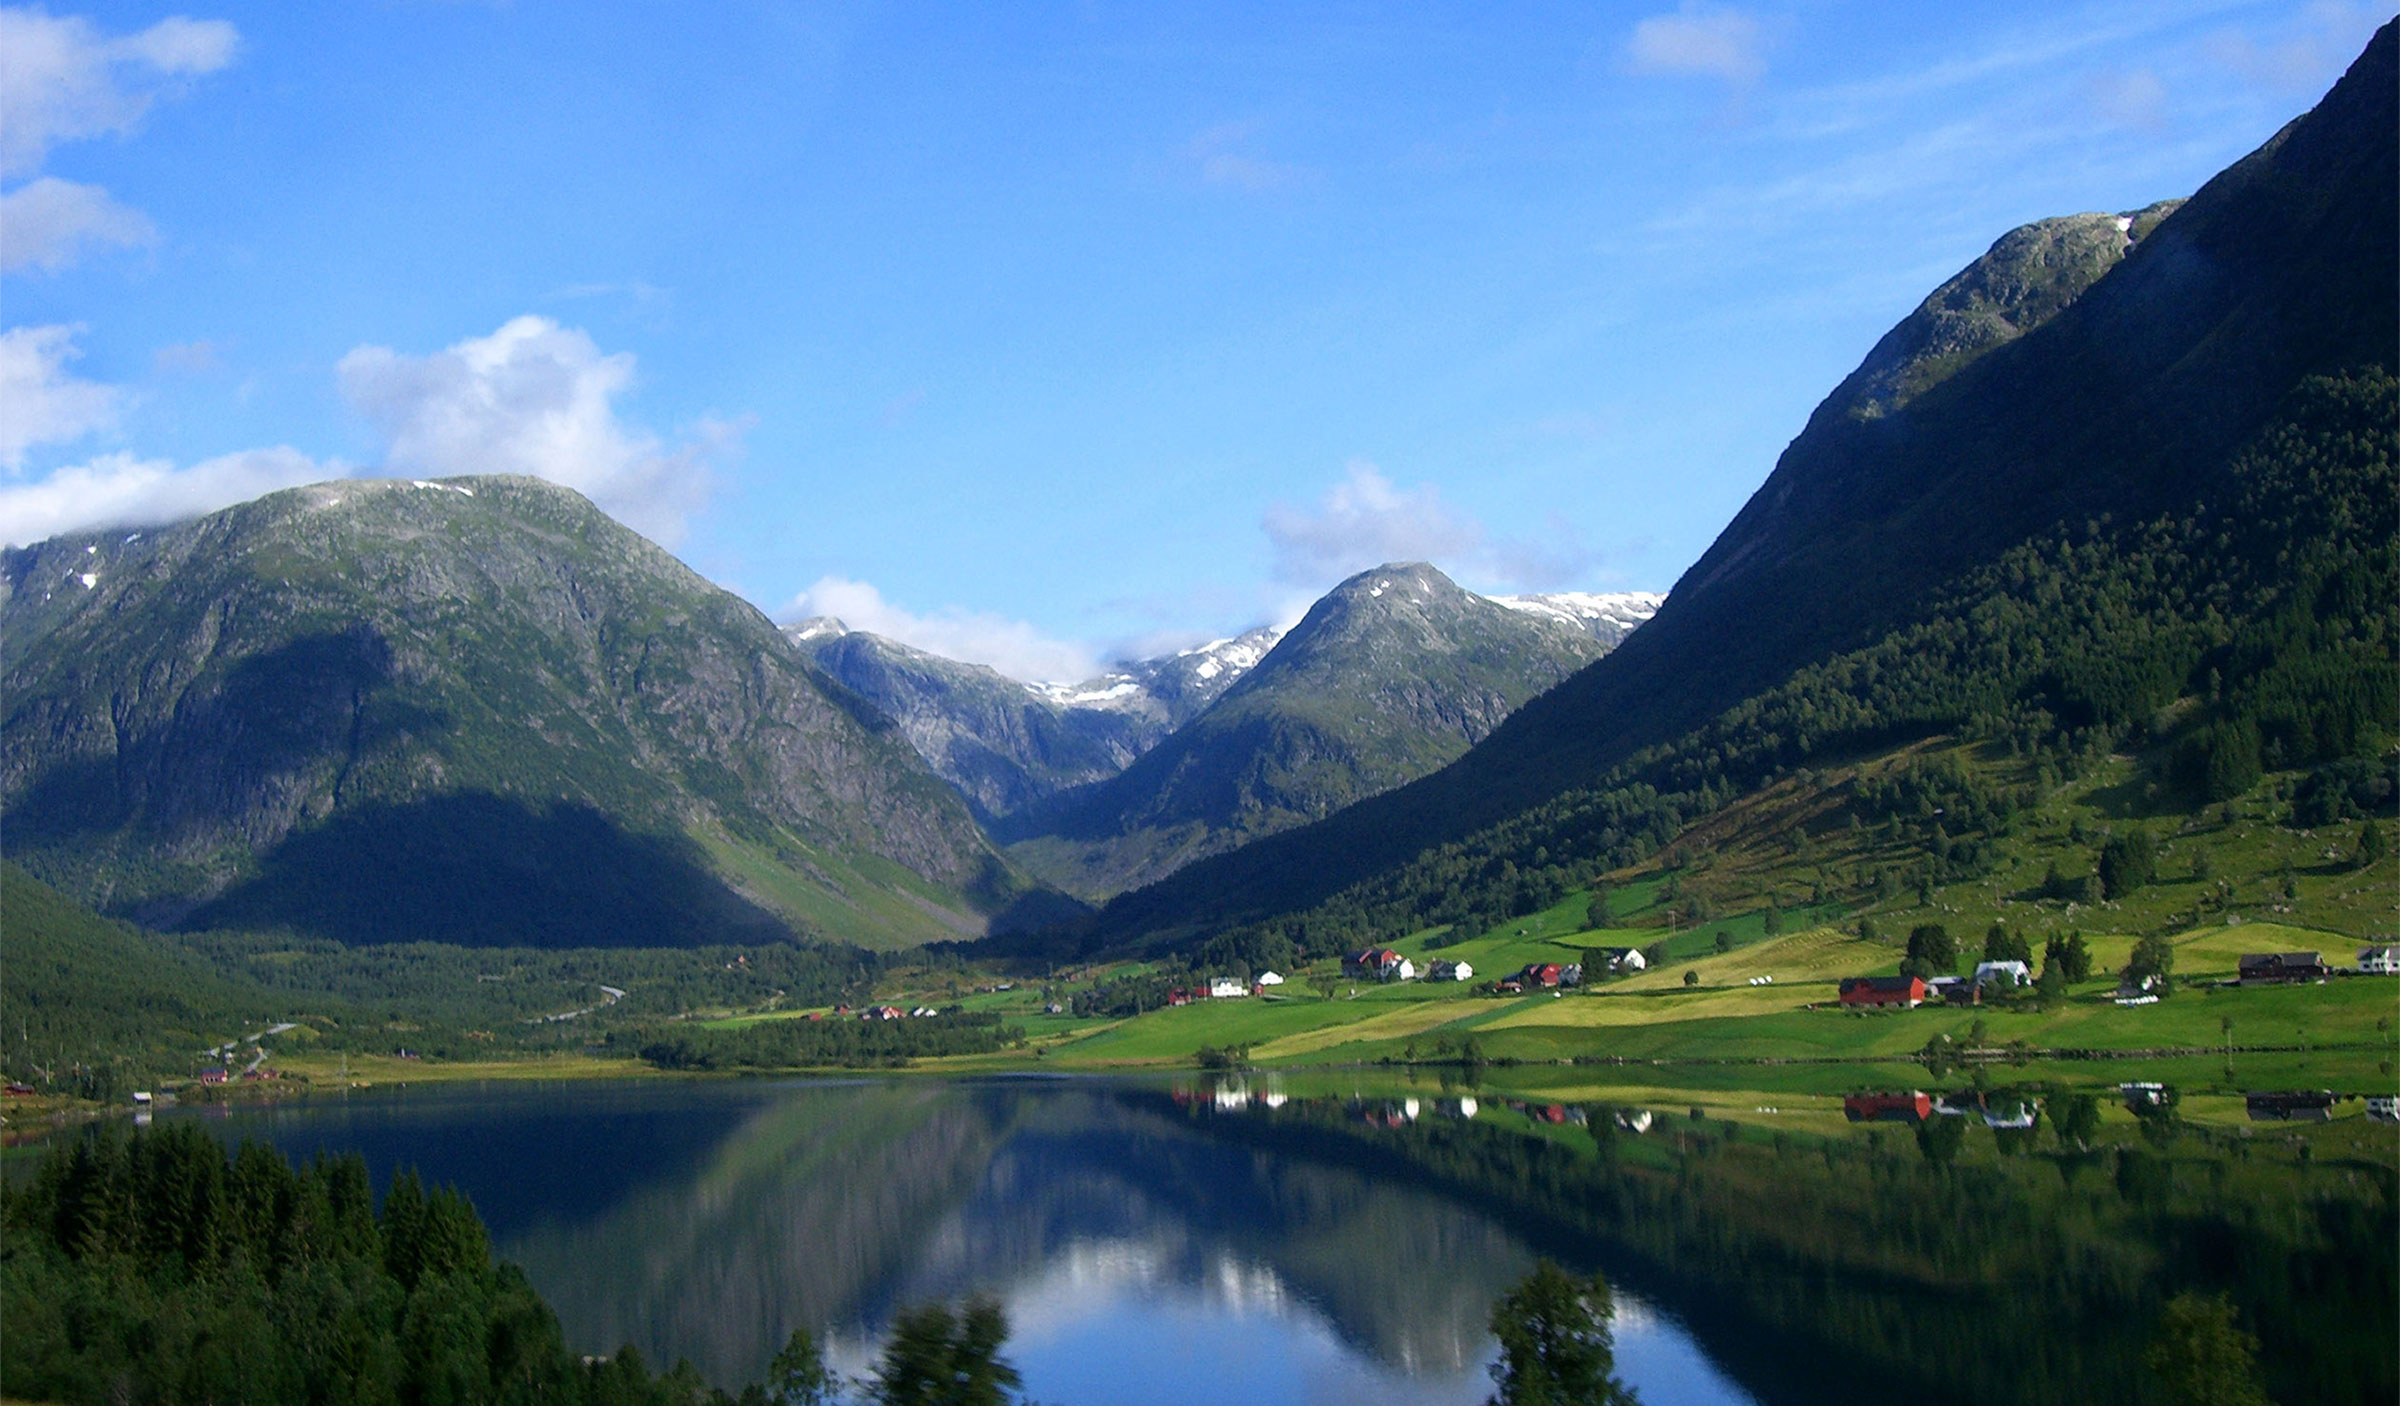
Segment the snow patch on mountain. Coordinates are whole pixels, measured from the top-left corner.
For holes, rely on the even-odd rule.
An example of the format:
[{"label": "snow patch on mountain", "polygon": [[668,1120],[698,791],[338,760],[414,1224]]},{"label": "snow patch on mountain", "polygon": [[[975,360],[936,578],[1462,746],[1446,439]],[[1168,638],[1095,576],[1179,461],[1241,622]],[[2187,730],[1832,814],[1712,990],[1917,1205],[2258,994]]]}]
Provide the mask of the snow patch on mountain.
[{"label": "snow patch on mountain", "polygon": [[1565,622],[1614,643],[1654,616],[1665,600],[1664,593],[1634,591],[1613,593],[1567,592],[1488,597],[1497,604],[1518,611]]}]

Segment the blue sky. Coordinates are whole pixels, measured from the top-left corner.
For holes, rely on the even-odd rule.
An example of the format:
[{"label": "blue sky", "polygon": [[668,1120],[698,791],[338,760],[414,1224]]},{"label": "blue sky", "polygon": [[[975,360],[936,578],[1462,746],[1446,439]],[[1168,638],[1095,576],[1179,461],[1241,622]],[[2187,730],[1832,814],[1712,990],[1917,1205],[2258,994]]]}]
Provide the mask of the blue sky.
[{"label": "blue sky", "polygon": [[532,471],[571,484],[776,616],[819,610],[1029,677],[1073,677],[1099,660],[1279,620],[1351,569],[1426,556],[1479,590],[1666,589],[1756,488],[1815,403],[1926,293],[2016,223],[2184,195],[2317,100],[2393,7],[2387,3],[1988,4],[916,5],[389,3],[0,9],[0,539],[181,517],[286,484],[342,474]]}]

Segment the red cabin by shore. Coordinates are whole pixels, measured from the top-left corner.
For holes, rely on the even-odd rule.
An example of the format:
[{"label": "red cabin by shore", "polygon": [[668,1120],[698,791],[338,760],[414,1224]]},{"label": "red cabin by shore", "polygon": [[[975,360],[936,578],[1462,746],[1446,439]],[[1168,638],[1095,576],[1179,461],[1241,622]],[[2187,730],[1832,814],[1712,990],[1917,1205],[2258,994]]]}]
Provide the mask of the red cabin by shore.
[{"label": "red cabin by shore", "polygon": [[1856,977],[1843,979],[1839,986],[1839,1003],[1844,1006],[1895,1006],[1913,1008],[1923,1003],[1927,994],[1926,984],[1919,978],[1910,976],[1890,977]]}]

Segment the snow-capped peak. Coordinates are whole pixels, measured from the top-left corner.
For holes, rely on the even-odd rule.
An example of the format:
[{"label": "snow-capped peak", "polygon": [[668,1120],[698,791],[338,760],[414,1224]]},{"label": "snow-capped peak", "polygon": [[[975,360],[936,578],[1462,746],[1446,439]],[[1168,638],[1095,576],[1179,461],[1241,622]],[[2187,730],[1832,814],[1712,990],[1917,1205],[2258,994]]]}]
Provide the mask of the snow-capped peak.
[{"label": "snow-capped peak", "polygon": [[782,626],[782,632],[795,643],[830,637],[838,637],[852,633],[846,623],[835,616],[817,616]]},{"label": "snow-capped peak", "polygon": [[1521,612],[1561,621],[1604,637],[1620,638],[1653,616],[1666,599],[1663,593],[1634,591],[1612,593],[1566,592],[1488,597],[1497,604]]}]

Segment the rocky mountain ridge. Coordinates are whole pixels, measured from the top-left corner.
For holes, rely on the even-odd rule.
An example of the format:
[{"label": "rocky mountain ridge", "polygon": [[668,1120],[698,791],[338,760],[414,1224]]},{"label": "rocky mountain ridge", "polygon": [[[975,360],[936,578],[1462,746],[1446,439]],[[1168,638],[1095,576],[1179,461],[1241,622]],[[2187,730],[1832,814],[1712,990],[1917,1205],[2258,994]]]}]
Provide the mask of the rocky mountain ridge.
[{"label": "rocky mountain ridge", "polygon": [[[1118,661],[1093,678],[1071,683],[1017,681],[984,666],[957,661],[821,616],[782,625],[782,635],[828,673],[891,717],[932,769],[956,786],[987,825],[1061,792],[1113,777],[1203,711],[1268,656],[1286,631],[1264,625],[1167,655]],[[1604,646],[1613,646],[1656,611],[1664,596],[1650,592],[1566,593],[1487,596],[1495,604],[1580,631]]]}]

